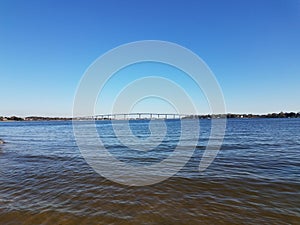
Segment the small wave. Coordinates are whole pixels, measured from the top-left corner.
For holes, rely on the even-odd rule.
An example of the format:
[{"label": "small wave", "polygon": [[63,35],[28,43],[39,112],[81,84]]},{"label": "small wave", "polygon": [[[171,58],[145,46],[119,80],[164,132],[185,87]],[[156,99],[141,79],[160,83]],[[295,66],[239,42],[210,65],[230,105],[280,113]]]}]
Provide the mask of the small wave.
[{"label": "small wave", "polygon": [[21,155],[17,158],[31,162],[35,162],[52,161],[73,161],[77,159],[82,159],[78,156],[72,156],[74,157],[68,156],[50,155],[35,155],[27,154],[25,155]]}]

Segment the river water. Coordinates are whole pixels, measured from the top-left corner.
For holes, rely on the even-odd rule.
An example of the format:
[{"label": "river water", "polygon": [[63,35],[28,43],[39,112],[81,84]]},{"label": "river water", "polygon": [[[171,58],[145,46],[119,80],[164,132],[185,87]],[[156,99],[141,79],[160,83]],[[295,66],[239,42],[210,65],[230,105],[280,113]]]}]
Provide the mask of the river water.
[{"label": "river water", "polygon": [[[132,187],[119,184],[102,177],[87,164],[76,145],[71,121],[25,122],[0,122],[0,136],[6,143],[0,146],[0,224],[131,224],[296,224],[300,224],[300,119],[228,119],[226,133],[222,147],[213,163],[203,173],[198,171],[199,162],[206,146],[210,130],[210,120],[193,120],[192,123],[199,123],[201,134],[193,156],[183,169],[174,176],[162,182],[150,186]],[[97,130],[112,154],[127,163],[139,164],[156,163],[170,154],[177,143],[176,139],[165,137],[164,144],[151,152],[151,157],[145,153],[136,152],[122,146],[113,135],[105,135],[112,131],[109,121],[97,121]],[[151,135],[149,128],[149,121],[129,121],[133,134],[140,138]],[[166,126],[175,138],[178,121],[166,120]],[[119,121],[119,127],[127,121]],[[157,121],[158,124],[165,121]]]}]

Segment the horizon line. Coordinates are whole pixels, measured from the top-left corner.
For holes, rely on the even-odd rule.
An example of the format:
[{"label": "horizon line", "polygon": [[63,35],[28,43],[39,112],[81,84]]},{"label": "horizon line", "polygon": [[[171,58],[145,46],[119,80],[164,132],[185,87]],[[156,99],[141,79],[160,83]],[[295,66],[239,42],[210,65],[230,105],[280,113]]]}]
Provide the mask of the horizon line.
[{"label": "horizon line", "polygon": [[278,114],[278,115],[282,113],[285,114],[295,113],[296,114],[300,114],[300,111],[281,111],[279,112],[257,113],[250,113],[252,112],[244,113],[235,113],[231,112],[223,113],[212,113],[214,114],[208,113],[195,114],[189,113],[180,114],[178,113],[168,113],[148,112],[142,112],[122,113],[113,113],[99,114],[84,116],[75,116],[77,117],[71,116],[48,116],[36,115],[20,116],[16,115],[4,116],[0,115],[0,118],[13,118],[11,117],[23,118],[23,119],[32,117],[45,118],[66,118],[70,119],[75,118],[94,117],[100,116],[115,115],[142,115],[148,114],[163,115],[176,115],[193,116],[191,115],[198,116],[204,116],[223,115],[246,115],[261,116],[265,116],[274,114]]}]

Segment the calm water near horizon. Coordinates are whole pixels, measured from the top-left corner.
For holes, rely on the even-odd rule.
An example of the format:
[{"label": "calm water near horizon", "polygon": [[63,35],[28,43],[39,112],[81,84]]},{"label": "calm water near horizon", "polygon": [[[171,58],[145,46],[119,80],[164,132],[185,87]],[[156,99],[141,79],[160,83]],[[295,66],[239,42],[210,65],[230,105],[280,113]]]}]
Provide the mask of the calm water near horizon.
[{"label": "calm water near horizon", "polygon": [[[210,128],[210,120],[200,120],[201,134],[193,156],[183,169],[170,179],[152,186],[134,187],[124,186],[110,181],[97,174],[84,160],[75,142],[71,121],[17,122],[0,122],[0,136],[6,143],[0,146],[0,224],[143,224],[292,224],[300,224],[300,119],[228,119],[225,139],[219,154],[210,167],[201,174],[197,169],[209,136]],[[158,162],[170,154],[178,142],[179,121],[169,119],[166,123],[168,132],[163,144],[149,154],[127,150],[113,137],[110,121],[97,121],[97,128],[107,147],[120,159],[129,163],[146,164]],[[148,121],[131,121],[132,133],[143,139],[150,135]],[[198,123],[198,120],[191,120],[191,123]],[[124,122],[120,121],[119,126]]]}]

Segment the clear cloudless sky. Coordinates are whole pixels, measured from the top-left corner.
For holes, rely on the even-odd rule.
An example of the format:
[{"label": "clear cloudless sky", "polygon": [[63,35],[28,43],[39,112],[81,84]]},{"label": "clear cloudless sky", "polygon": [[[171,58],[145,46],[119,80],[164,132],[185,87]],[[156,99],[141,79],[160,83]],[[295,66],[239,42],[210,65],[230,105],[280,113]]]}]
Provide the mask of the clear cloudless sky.
[{"label": "clear cloudless sky", "polygon": [[109,1],[93,0],[85,1],[31,0],[25,1],[1,0],[0,8],[0,115],[7,116],[15,115],[20,116],[38,115],[45,116],[71,116],[74,96],[81,77],[92,62],[107,51],[122,44],[140,40],[163,40],[177,43],[188,48],[200,56],[208,65],[214,73],[222,88],[228,112],[237,113],[262,113],[286,111],[300,111],[300,0],[294,0],[229,0],[221,1],[181,0],[149,1],[143,0]]}]

